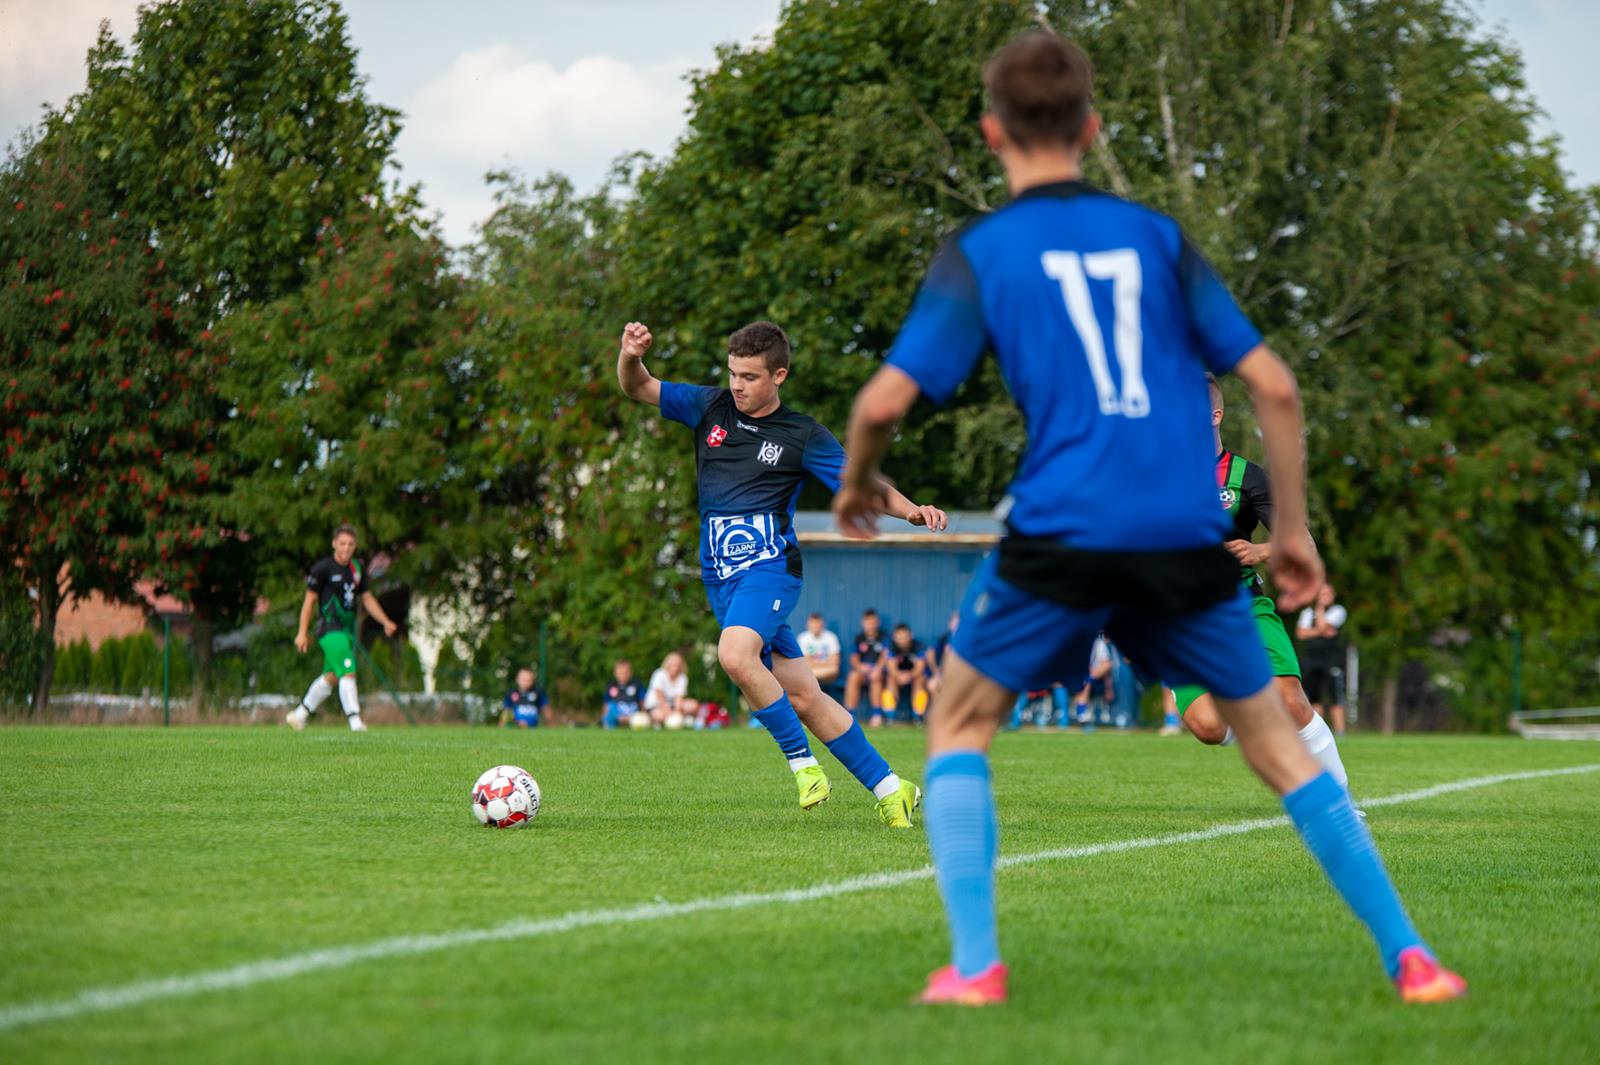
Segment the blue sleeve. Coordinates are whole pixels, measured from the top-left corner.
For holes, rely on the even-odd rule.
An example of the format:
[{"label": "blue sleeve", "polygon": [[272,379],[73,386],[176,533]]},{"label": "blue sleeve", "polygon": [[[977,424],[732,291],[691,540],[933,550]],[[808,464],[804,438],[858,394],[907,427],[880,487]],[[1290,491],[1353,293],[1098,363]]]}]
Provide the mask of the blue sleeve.
[{"label": "blue sleeve", "polygon": [[1263,341],[1261,334],[1244,314],[1212,267],[1184,233],[1180,231],[1179,278],[1192,331],[1197,341],[1200,354],[1208,369],[1217,373],[1228,372],[1246,354]]},{"label": "blue sleeve", "polygon": [[662,416],[694,428],[720,390],[714,387],[662,381],[660,385],[660,409]]},{"label": "blue sleeve", "polygon": [[837,491],[841,483],[845,460],[845,452],[833,434],[819,424],[815,424],[803,454],[802,466],[831,490]]},{"label": "blue sleeve", "polygon": [[975,273],[955,237],[949,239],[938,253],[890,352],[886,363],[907,373],[931,401],[943,406],[972,372],[988,344]]}]

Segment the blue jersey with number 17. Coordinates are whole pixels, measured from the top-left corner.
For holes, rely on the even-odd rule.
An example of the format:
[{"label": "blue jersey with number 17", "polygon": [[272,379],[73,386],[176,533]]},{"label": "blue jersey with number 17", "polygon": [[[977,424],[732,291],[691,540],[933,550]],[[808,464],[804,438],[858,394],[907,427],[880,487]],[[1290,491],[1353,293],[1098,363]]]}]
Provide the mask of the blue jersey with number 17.
[{"label": "blue jersey with number 17", "polygon": [[1226,372],[1262,340],[1219,279],[1171,218],[1074,181],[1030,188],[1001,209],[972,223],[951,237],[936,258],[888,359],[938,404],[946,403],[989,348],[1026,421],[1027,447],[1008,495],[1007,521],[1014,532],[1086,550],[1178,551],[1222,542],[1229,518],[1218,502],[1206,371]]}]

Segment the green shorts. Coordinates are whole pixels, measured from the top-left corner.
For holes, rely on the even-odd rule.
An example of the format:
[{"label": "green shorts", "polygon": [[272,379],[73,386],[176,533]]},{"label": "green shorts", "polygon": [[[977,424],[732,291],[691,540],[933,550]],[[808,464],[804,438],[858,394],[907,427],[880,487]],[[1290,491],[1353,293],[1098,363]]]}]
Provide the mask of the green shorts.
[{"label": "green shorts", "polygon": [[[1256,595],[1252,602],[1252,611],[1274,676],[1286,676],[1301,677],[1301,669],[1290,638],[1271,598],[1263,595]],[[1207,690],[1197,685],[1180,685],[1173,689],[1179,713],[1183,714]]]},{"label": "green shorts", "polygon": [[353,637],[351,633],[341,630],[334,630],[319,637],[318,643],[324,654],[324,672],[340,676],[350,675],[356,672]]}]

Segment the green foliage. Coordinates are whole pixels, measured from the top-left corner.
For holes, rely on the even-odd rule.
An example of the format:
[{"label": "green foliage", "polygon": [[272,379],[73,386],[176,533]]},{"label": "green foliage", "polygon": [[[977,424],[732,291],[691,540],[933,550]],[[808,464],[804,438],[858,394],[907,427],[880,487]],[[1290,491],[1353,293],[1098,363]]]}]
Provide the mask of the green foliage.
[{"label": "green foliage", "polygon": [[[40,671],[45,649],[38,623],[37,611],[22,573],[14,567],[0,568],[0,710],[18,707],[28,702]],[[56,672],[60,669],[61,655],[58,650]]]},{"label": "green foliage", "polygon": [[434,669],[434,687],[436,692],[463,692],[470,689],[470,668],[456,651],[454,641],[447,640],[441,648]]},{"label": "green foliage", "polygon": [[425,582],[455,557],[454,527],[483,507],[477,472],[467,461],[482,438],[482,365],[465,334],[470,322],[460,306],[462,283],[448,268],[445,247],[408,218],[379,212],[321,232],[305,286],[266,305],[248,307],[232,316],[223,332],[232,355],[221,376],[223,391],[242,398],[222,437],[237,467],[220,509],[237,527],[271,528],[277,556],[296,568],[324,549],[336,524],[349,521],[360,531],[362,553],[397,550],[394,577]]},{"label": "green foliage", "polygon": [[53,684],[55,688],[72,691],[85,688],[91,681],[94,653],[87,639],[81,637],[76,642],[57,648],[54,665]]},{"label": "green foliage", "polygon": [[474,691],[493,694],[508,684],[515,666],[537,662],[539,625],[547,625],[554,677],[541,681],[557,700],[584,698],[600,687],[621,647],[602,633],[625,633],[625,644],[646,658],[712,632],[698,580],[697,515],[685,461],[692,453],[683,431],[623,397],[615,383],[615,352],[622,325],[631,317],[633,279],[622,269],[622,254],[631,240],[625,205],[608,188],[582,198],[560,177],[531,184],[500,177],[497,210],[486,225],[472,265],[477,280],[475,348],[493,372],[489,427],[472,454],[480,479],[500,507],[473,530],[458,530],[476,562],[462,573],[456,601],[473,606],[476,623],[464,636],[473,650]]},{"label": "green foliage", "polygon": [[122,638],[122,659],[117,690],[126,695],[138,695],[149,689],[159,695],[161,684],[161,665],[160,650],[153,636],[146,631]]}]

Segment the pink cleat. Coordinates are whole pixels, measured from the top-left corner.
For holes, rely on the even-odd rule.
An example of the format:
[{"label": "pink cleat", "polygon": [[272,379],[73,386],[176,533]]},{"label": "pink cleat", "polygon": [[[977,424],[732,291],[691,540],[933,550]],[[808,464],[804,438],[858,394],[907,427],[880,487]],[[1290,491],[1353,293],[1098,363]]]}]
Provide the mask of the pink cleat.
[{"label": "pink cleat", "polygon": [[954,965],[944,967],[931,974],[928,985],[916,1001],[923,1004],[951,1004],[967,1006],[979,1006],[1005,1003],[1007,996],[1007,967],[1000,963],[995,963],[978,975],[969,979],[962,978]]},{"label": "pink cleat", "polygon": [[1453,1000],[1465,996],[1467,989],[1467,982],[1455,973],[1444,968],[1422,947],[1412,947],[1402,951],[1399,957],[1399,974],[1394,981],[1404,1003],[1435,1003]]}]

